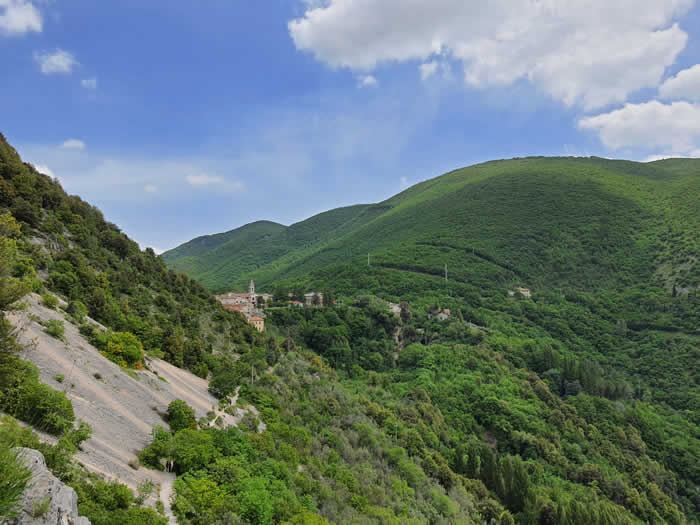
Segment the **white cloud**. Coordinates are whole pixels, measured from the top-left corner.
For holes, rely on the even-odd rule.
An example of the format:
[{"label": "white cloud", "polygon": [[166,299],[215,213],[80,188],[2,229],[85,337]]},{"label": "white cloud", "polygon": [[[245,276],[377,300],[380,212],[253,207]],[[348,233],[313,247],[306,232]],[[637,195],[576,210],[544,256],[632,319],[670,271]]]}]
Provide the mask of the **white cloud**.
[{"label": "white cloud", "polygon": [[91,78],[81,80],[81,84],[84,88],[93,90],[97,88],[97,80],[96,76]]},{"label": "white cloud", "polygon": [[144,186],[144,191],[147,193],[155,193],[158,191],[158,187],[156,185],[150,184],[148,184]]},{"label": "white cloud", "polygon": [[36,32],[41,32],[43,23],[41,15],[39,11],[32,3],[25,0],[0,0],[0,35],[12,36],[13,35],[20,35],[31,31]]},{"label": "white cloud", "polygon": [[407,177],[403,176],[400,179],[400,185],[401,189],[404,189],[409,187],[409,183]]},{"label": "white cloud", "polygon": [[666,80],[659,88],[659,95],[662,99],[669,100],[688,100],[694,102],[700,102],[700,63],[690,68],[681,71],[675,76]]},{"label": "white cloud", "polygon": [[80,150],[86,150],[86,145],[82,140],[76,139],[68,139],[62,143],[61,148],[65,149]]},{"label": "white cloud", "polygon": [[219,176],[212,176],[204,174],[198,174],[196,175],[187,175],[185,178],[188,184],[195,186],[202,186],[214,184],[222,184],[224,181],[223,177]]},{"label": "white cloud", "polygon": [[45,52],[41,53],[37,52],[34,55],[35,60],[38,64],[42,73],[45,74],[66,74],[71,73],[74,66],[79,64],[73,55],[65,50],[58,49],[53,52]]},{"label": "white cloud", "polygon": [[42,173],[49,176],[50,177],[55,178],[55,174],[53,172],[49,167],[44,164],[37,164],[36,166],[35,164],[35,169],[40,173]]},{"label": "white cloud", "polygon": [[664,104],[658,101],[653,101],[641,104],[627,104],[623,108],[607,113],[581,119],[578,124],[580,129],[596,131],[605,146],[612,149],[635,148],[661,152],[662,156],[695,156],[700,150],[700,105],[686,102],[674,102],[670,104]]},{"label": "white cloud", "polygon": [[587,110],[626,100],[629,94],[642,88],[658,86],[666,67],[672,64],[686,44],[687,34],[674,22],[694,5],[694,0],[547,0],[495,0],[487,2],[480,0],[330,0],[321,5],[315,3],[307,7],[303,16],[289,22],[289,31],[298,49],[313,52],[317,58],[333,67],[344,67],[367,74],[379,65],[392,62],[429,61],[437,55],[462,62],[466,84],[481,88],[496,85],[508,85],[525,78],[554,98],[568,105],[580,104]]},{"label": "white cloud", "polygon": [[359,82],[360,87],[373,87],[377,86],[378,82],[376,78],[372,75],[365,75],[360,77]]},{"label": "white cloud", "polygon": [[421,77],[424,80],[428,79],[436,73],[438,68],[438,64],[435,60],[430,62],[424,63],[419,66]]}]

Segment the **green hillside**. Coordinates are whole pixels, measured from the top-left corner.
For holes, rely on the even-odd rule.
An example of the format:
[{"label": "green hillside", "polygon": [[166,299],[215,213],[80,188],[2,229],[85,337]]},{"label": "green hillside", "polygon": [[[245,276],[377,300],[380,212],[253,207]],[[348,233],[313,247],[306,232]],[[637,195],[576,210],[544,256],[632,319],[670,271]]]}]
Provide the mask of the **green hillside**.
[{"label": "green hillside", "polygon": [[[445,263],[452,279],[463,282],[495,281],[504,285],[518,282],[541,288],[571,287],[580,290],[623,287],[661,277],[666,288],[697,286],[697,265],[699,216],[694,197],[700,188],[700,161],[677,159],[647,164],[591,158],[529,158],[491,162],[452,172],[417,185],[376,206],[359,208],[360,216],[338,228],[337,215],[356,208],[336,210],[314,217],[256,245],[234,239],[224,249],[198,251],[189,243],[163,255],[168,264],[183,271],[214,290],[243,286],[251,277],[263,287],[336,264],[364,264],[370,252],[376,265],[442,276]],[[288,241],[290,230],[310,222],[318,235]],[[174,256],[187,247],[187,266]],[[196,271],[198,265],[209,270]]]},{"label": "green hillside", "polygon": [[240,281],[241,275],[251,272],[289,253],[322,243],[366,222],[375,216],[376,212],[370,206],[359,205],[332,210],[315,216],[289,227],[266,221],[255,222],[229,232],[197,238],[163,254],[162,258],[171,268],[189,275],[213,290],[228,290]]},{"label": "green hillside", "polygon": [[[143,466],[159,469],[169,461],[176,473],[173,508],[181,523],[312,524],[594,524],[695,523],[700,517],[700,427],[699,342],[697,163],[681,161],[644,164],[598,159],[523,159],[485,163],[424,182],[380,204],[334,210],[287,228],[267,222],[199,241],[210,256],[219,252],[222,283],[244,284],[251,276],[283,298],[287,291],[324,290],[326,306],[297,308],[280,301],[267,307],[264,333],[255,332],[240,315],[223,310],[201,284],[172,271],[150,250],[142,251],[94,208],[30,166],[0,137],[0,309],[6,310],[29,289],[67,300],[66,312],[95,346],[127,372],[144,364],[143,355],[160,356],[207,379],[224,412],[249,404],[257,408],[235,427],[219,428],[215,414],[198,422],[183,403],[168,409],[172,432],[154,428],[152,443],[138,455]],[[70,454],[89,433],[74,421],[70,399],[38,382],[36,370],[21,361],[4,313],[0,323],[0,410],[62,436],[58,446],[45,450],[51,469],[79,492],[80,511],[96,525],[162,523],[165,519],[139,505],[125,488],[84,477],[70,463]],[[0,467],[12,463],[8,446],[41,446],[28,432],[4,421],[0,428]],[[182,248],[178,254],[198,265],[197,243]],[[86,312],[107,327],[106,333],[83,320]],[[507,293],[518,285],[530,288],[533,297]],[[396,315],[385,301],[401,302]],[[229,268],[227,254],[241,257]]]},{"label": "green hillside", "polygon": [[[271,309],[268,323],[281,331],[296,330],[295,341],[316,351],[345,378],[345,384],[368,396],[372,402],[404,411],[420,391],[459,437],[454,439],[468,441],[472,434],[493,437],[498,451],[529,457],[544,469],[539,480],[542,499],[552,498],[558,517],[552,523],[606,523],[602,517],[563,518],[567,513],[585,515],[561,491],[567,482],[581,483],[579,476],[588,468],[601,473],[596,485],[606,498],[632,511],[642,522],[675,522],[677,518],[634,510],[629,490],[648,494],[652,478],[637,485],[623,472],[638,471],[622,458],[637,454],[628,447],[621,425],[638,434],[646,444],[645,453],[676,479],[676,488],[662,488],[688,515],[696,519],[700,497],[698,494],[700,387],[697,374],[700,304],[696,295],[700,284],[700,161],[676,159],[647,164],[596,158],[528,158],[479,164],[420,183],[373,208],[380,211],[372,219],[344,230],[343,234],[291,251],[233,281],[239,288],[252,278],[261,290],[332,292],[339,304],[336,316]],[[553,404],[546,408],[527,396],[541,397],[536,376],[566,405],[556,409],[585,418],[584,425],[593,425],[603,436],[583,438],[552,429]],[[398,344],[390,337],[391,329],[374,333],[371,322],[355,313],[356,308],[379,308],[373,318],[381,326],[386,322],[380,307],[371,307],[372,297],[406,302],[413,314],[403,321]],[[555,439],[554,449],[527,452],[523,440]],[[530,301],[506,292],[523,285],[534,292]],[[453,317],[441,323],[435,321],[435,313],[449,307]],[[515,521],[533,523],[535,518],[520,510]],[[487,410],[482,403],[492,394],[494,405]],[[481,481],[496,488],[498,483],[487,476]],[[575,492],[592,503],[589,492]]]}]

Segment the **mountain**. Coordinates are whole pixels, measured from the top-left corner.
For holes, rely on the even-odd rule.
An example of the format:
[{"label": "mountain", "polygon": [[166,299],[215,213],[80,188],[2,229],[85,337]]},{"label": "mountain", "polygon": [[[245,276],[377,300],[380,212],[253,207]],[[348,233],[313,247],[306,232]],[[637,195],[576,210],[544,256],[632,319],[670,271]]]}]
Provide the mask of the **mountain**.
[{"label": "mountain", "polygon": [[[500,450],[529,457],[522,439],[551,431],[552,418],[538,426],[537,412],[553,410],[523,399],[541,377],[555,396],[597,429],[606,428],[604,441],[620,443],[611,433],[624,419],[646,444],[645,453],[676,474],[678,499],[688,516],[698,516],[697,467],[700,392],[695,371],[698,365],[700,215],[700,160],[672,159],[650,163],[594,158],[546,158],[538,157],[489,162],[458,170],[419,184],[371,208],[373,218],[347,224],[342,230],[301,247],[287,246],[283,254],[251,271],[232,266],[225,280],[205,283],[218,289],[244,288],[250,278],[264,291],[323,291],[334,295],[339,318],[311,311],[290,312],[275,304],[268,314],[268,323],[284,332],[296,330],[295,340],[317,352],[373,403],[411,399],[421,391],[454,428],[471,428],[472,416]],[[620,504],[626,498],[614,495],[612,479],[622,480],[620,457],[588,449],[583,458],[565,460],[568,481],[577,480],[574,464],[604,470],[618,463],[599,480],[607,497]],[[399,331],[391,335],[391,323],[373,302],[376,297],[407,305]],[[580,441],[556,431],[560,453]],[[644,517],[634,510],[638,519],[673,522],[673,517]],[[371,311],[372,322],[353,313],[358,308]],[[255,251],[257,246],[233,246],[229,249]],[[581,523],[605,522],[588,515]],[[481,402],[492,394],[493,405],[487,408]],[[545,465],[546,476],[561,476]],[[459,439],[467,440],[471,430],[464,430]],[[486,475],[486,486],[499,485]],[[519,287],[528,289],[525,295],[514,293]],[[529,522],[521,513],[516,520]]]},{"label": "mountain", "polygon": [[[699,216],[694,197],[700,192],[700,160],[675,159],[646,164],[593,158],[528,158],[491,162],[466,168],[423,182],[379,204],[335,210],[321,214],[257,243],[243,235],[253,224],[216,237],[228,242],[199,251],[194,244],[210,238],[196,239],[163,255],[166,264],[185,272],[211,289],[241,288],[251,277],[262,287],[283,281],[302,278],[314,271],[345,264],[366,265],[368,252],[376,266],[443,276],[445,263],[451,279],[463,282],[496,281],[505,285],[523,282],[542,288],[569,287],[583,291],[606,287],[618,288],[660,277],[666,287],[696,288]],[[303,228],[318,233],[288,241],[290,234]]]},{"label": "mountain", "polygon": [[[10,415],[0,418],[0,521],[14,512],[29,481],[11,449],[23,446],[43,453],[48,469],[77,493],[79,513],[95,525],[187,523],[395,524],[402,523],[589,524],[696,523],[700,515],[700,388],[697,383],[700,303],[697,292],[697,162],[681,160],[644,164],[598,159],[520,159],[487,163],[428,180],[380,204],[332,210],[291,227],[262,223],[193,243],[179,252],[194,265],[202,248],[220,264],[210,278],[229,288],[254,276],[263,286],[280,292],[325,291],[325,304],[300,308],[279,300],[266,306],[265,333],[256,332],[239,313],[226,312],[200,283],[171,270],[150,250],[143,251],[94,207],[64,192],[59,183],[24,163],[0,135],[0,411]],[[43,513],[44,502],[32,493],[32,504],[22,515]],[[50,444],[12,418],[54,435]]]},{"label": "mountain", "polygon": [[288,227],[266,221],[255,222],[229,232],[196,238],[161,255],[163,259],[172,269],[188,274],[211,289],[225,290],[240,279],[241,275],[250,272],[275,261],[289,253],[326,242],[368,222],[378,214],[378,207],[358,205],[333,210],[320,214]]}]

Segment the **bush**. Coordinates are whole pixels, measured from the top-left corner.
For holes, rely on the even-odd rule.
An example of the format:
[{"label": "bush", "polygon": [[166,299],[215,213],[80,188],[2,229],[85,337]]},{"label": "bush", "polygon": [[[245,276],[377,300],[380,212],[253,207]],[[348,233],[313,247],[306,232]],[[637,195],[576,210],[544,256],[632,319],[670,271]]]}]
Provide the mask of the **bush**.
[{"label": "bush", "polygon": [[65,326],[63,321],[55,320],[51,320],[46,322],[44,331],[48,334],[57,339],[63,340],[65,333]]},{"label": "bush", "polygon": [[166,419],[170,426],[172,432],[176,433],[181,430],[186,429],[196,429],[197,425],[195,413],[193,409],[187,405],[186,401],[176,400],[169,404],[167,411],[167,415]]},{"label": "bush", "polygon": [[35,501],[32,506],[30,514],[34,518],[39,518],[45,515],[48,511],[50,507],[51,501],[50,497],[46,497],[42,499]]},{"label": "bush", "polygon": [[45,293],[41,295],[42,303],[47,308],[54,310],[57,308],[59,302],[57,297],[50,293]]},{"label": "bush", "polygon": [[143,359],[143,346],[140,340],[134,334],[127,332],[116,332],[108,335],[106,340],[106,344],[101,346],[102,352],[108,359],[121,366],[130,367],[141,368],[141,363]]},{"label": "bush", "polygon": [[72,429],[75,418],[71,402],[65,395],[40,382],[38,370],[33,364],[14,358],[0,372],[7,384],[0,393],[0,403],[3,407],[4,411],[40,430],[56,435],[60,435],[67,431]]},{"label": "bush", "polygon": [[88,313],[87,307],[83,303],[79,301],[71,301],[68,305],[66,311],[71,315],[77,319],[78,321],[82,321]]}]

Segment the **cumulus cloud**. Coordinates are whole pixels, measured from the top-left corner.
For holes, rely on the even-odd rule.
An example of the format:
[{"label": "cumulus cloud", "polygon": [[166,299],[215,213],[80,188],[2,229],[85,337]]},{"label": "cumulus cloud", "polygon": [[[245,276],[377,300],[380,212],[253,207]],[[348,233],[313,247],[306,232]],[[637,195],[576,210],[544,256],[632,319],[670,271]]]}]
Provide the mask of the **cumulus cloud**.
[{"label": "cumulus cloud", "polygon": [[0,0],[0,35],[12,36],[24,34],[28,32],[41,32],[43,23],[40,12],[32,3],[25,0]]},{"label": "cumulus cloud", "polygon": [[198,174],[196,175],[187,175],[185,178],[188,184],[195,186],[203,186],[215,184],[222,184],[224,181],[223,177],[217,176],[212,176],[204,174]]},{"label": "cumulus cloud", "polygon": [[47,175],[53,178],[55,178],[55,174],[53,172],[49,167],[44,164],[37,164],[36,166],[35,164],[35,169],[40,173]]},{"label": "cumulus cloud", "polygon": [[612,149],[637,148],[660,152],[660,156],[696,156],[700,151],[700,105],[683,101],[665,104],[655,100],[640,104],[627,104],[622,108],[606,113],[581,119],[578,124],[580,129],[593,131],[599,135],[600,139],[605,146]]},{"label": "cumulus cloud", "polygon": [[[587,110],[626,100],[630,93],[645,87],[657,87],[667,66],[671,65],[686,44],[687,34],[674,22],[693,6],[694,0],[657,0],[650,2],[639,0],[496,0],[485,2],[477,0],[329,0],[322,4],[307,5],[303,16],[289,22],[289,31],[298,49],[312,52],[318,59],[333,67],[343,67],[367,73],[384,63],[412,61],[430,62],[436,55],[462,62],[466,84],[481,88],[496,85],[506,85],[525,79],[566,105],[580,104]],[[428,66],[425,73],[431,73],[432,66]]]},{"label": "cumulus cloud", "polygon": [[62,143],[61,148],[65,149],[78,150],[86,150],[86,145],[82,140],[76,139],[68,139]]},{"label": "cumulus cloud", "polygon": [[156,185],[150,184],[148,184],[144,186],[144,191],[147,193],[155,193],[158,191],[158,187]]},{"label": "cumulus cloud", "polygon": [[53,52],[36,52],[34,55],[35,60],[38,64],[42,73],[45,74],[66,74],[71,73],[73,69],[78,63],[74,56],[65,50],[58,49]]},{"label": "cumulus cloud", "polygon": [[359,82],[360,87],[373,87],[377,86],[378,82],[376,78],[372,75],[365,75],[360,77]]},{"label": "cumulus cloud", "polygon": [[694,102],[700,102],[700,63],[690,68],[681,71],[675,76],[666,80],[659,88],[659,95],[662,99],[669,100],[686,100]]},{"label": "cumulus cloud", "polygon": [[84,88],[93,90],[97,88],[97,80],[96,76],[91,78],[81,80],[81,84]]}]

